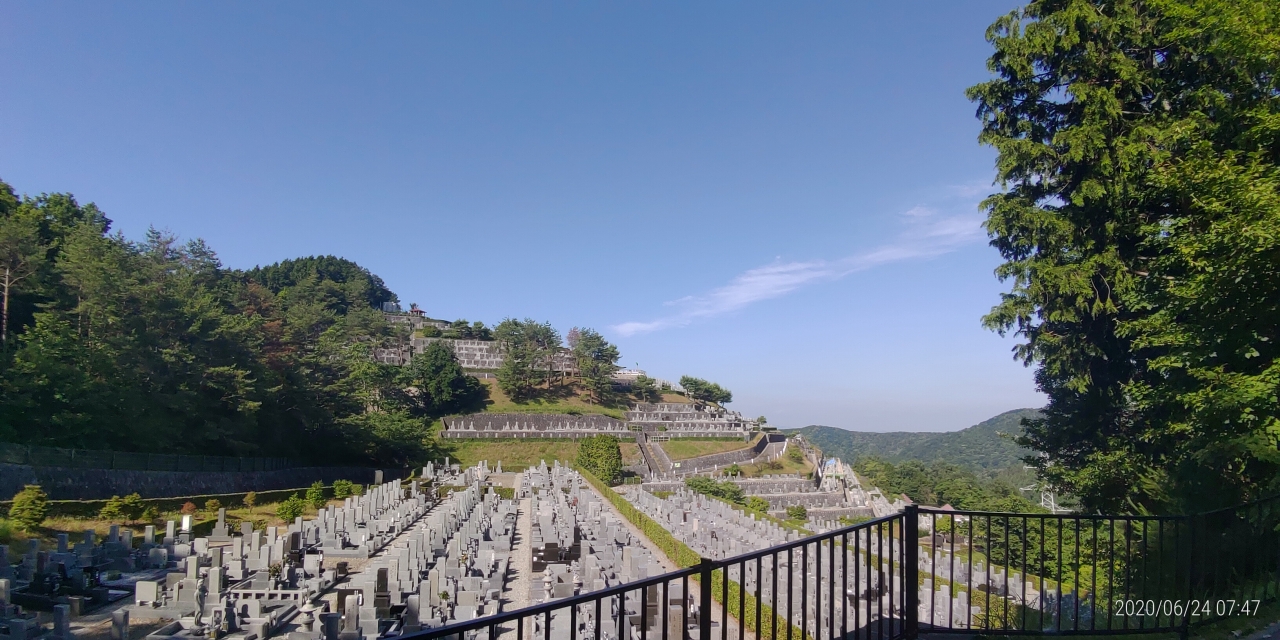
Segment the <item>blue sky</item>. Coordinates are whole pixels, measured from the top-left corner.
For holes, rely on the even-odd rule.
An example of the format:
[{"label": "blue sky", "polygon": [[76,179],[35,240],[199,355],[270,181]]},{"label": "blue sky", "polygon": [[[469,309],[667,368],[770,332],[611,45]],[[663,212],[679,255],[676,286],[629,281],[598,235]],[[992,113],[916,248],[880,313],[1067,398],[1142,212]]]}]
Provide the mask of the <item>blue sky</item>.
[{"label": "blue sky", "polygon": [[977,204],[991,189],[994,153],[976,143],[978,124],[962,91],[987,77],[985,27],[1016,3],[976,1],[961,3],[378,3],[119,3],[5,2],[1,4],[0,177],[25,194],[65,190],[102,207],[124,233],[137,238],[151,225],[208,241],[231,268],[314,254],[344,255],[381,275],[405,303],[418,302],[431,316],[496,322],[508,315],[597,328],[621,346],[623,363],[672,380],[686,373],[714,380],[735,391],[734,408],[787,427],[821,424],[864,430],[952,430],[1012,408],[1042,405],[1029,371],[1010,358],[1013,342],[981,329],[980,318],[1006,288],[991,275],[1000,258],[986,243]]}]

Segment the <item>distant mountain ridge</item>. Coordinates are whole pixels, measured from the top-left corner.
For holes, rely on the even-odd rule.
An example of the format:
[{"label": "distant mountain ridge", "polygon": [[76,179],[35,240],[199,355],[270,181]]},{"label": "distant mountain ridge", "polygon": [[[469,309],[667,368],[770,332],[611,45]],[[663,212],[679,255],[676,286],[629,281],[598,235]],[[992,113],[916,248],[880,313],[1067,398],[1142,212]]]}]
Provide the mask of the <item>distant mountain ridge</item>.
[{"label": "distant mountain ridge", "polygon": [[852,463],[861,457],[872,456],[892,462],[915,460],[926,462],[946,462],[973,470],[990,472],[1021,465],[1021,458],[1032,453],[1013,442],[1011,438],[1021,433],[1021,419],[1039,417],[1040,411],[1036,409],[1017,409],[1000,414],[978,424],[958,431],[948,432],[861,432],[820,425],[814,425],[785,431],[791,434],[802,434],[827,455]]}]

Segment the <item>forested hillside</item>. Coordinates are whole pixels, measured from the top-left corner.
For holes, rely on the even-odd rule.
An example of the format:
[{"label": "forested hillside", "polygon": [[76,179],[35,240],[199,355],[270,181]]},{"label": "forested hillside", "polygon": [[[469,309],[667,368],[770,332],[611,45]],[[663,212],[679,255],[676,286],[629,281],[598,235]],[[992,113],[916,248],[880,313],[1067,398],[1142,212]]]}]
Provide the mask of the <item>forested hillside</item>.
[{"label": "forested hillside", "polygon": [[978,424],[959,431],[923,433],[919,432],[861,432],[816,425],[788,431],[802,434],[829,456],[836,457],[851,463],[865,457],[872,457],[893,462],[916,460],[927,463],[942,462],[981,472],[993,472],[1022,464],[1021,458],[1031,453],[1014,443],[1011,438],[1022,433],[1021,419],[1039,417],[1039,411],[1034,409],[1018,409],[1000,414]]},{"label": "forested hillside", "polygon": [[958,509],[1013,512],[1040,512],[1039,506],[1029,500],[1034,494],[1021,492],[1019,488],[1033,481],[1031,475],[1023,469],[1008,469],[999,474],[980,473],[946,462],[925,463],[915,460],[892,463],[873,457],[861,457],[854,465],[854,469],[866,484],[877,487],[890,496],[905,494],[917,503],[936,506],[949,504]]},{"label": "forested hillside", "polygon": [[397,465],[427,455],[426,423],[438,415],[482,407],[485,391],[478,381],[464,374],[448,347],[434,345],[407,367],[379,364],[370,358],[373,348],[403,342],[402,330],[388,325],[372,304],[397,300],[379,278],[353,262],[330,256],[290,260],[246,272],[224,269],[213,250],[199,240],[185,243],[153,229],[139,242],[111,232],[109,219],[93,205],[81,205],[68,193],[18,199],[10,186],[0,181],[0,277],[4,322],[0,352],[0,440],[63,447],[216,455],[289,456],[317,463]]}]

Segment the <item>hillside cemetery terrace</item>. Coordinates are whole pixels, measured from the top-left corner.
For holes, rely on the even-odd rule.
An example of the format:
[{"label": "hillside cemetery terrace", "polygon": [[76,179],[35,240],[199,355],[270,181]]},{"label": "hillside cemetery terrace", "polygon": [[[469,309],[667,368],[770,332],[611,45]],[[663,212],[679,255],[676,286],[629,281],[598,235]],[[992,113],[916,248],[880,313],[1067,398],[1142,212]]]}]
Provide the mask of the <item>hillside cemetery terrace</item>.
[{"label": "hillside cemetery terrace", "polygon": [[[209,535],[193,535],[191,516],[168,522],[163,532],[149,525],[137,546],[131,532],[114,526],[107,539],[95,544],[91,531],[72,549],[61,535],[57,552],[32,551],[20,566],[0,565],[0,624],[19,631],[32,628],[35,617],[12,603],[37,602],[58,579],[85,576],[86,584],[73,583],[71,603],[53,605],[57,638],[72,614],[132,594],[132,604],[114,613],[116,626],[126,628],[129,620],[170,619],[151,638],[265,638],[284,635],[298,639],[376,638],[496,613],[509,572],[517,513],[516,501],[503,499],[485,482],[491,474],[484,464],[473,468],[427,465],[421,477],[432,485],[454,488],[438,501],[419,480],[404,486],[398,481],[372,486],[367,493],[324,508],[312,519],[299,518],[287,526],[254,530],[247,520],[234,532],[226,525],[224,508]],[[109,569],[122,575],[114,582],[92,582]]]},{"label": "hillside cemetery terrace", "polygon": [[684,435],[705,437],[728,436],[734,437],[745,436],[755,424],[746,420],[741,414],[711,405],[696,403],[638,403],[626,414],[628,424],[647,432],[656,432],[655,437]]},{"label": "hillside cemetery terrace", "polygon": [[[668,568],[650,546],[629,527],[577,472],[556,462],[550,468],[544,464],[526,471],[521,487],[532,503],[532,570],[529,588],[529,604],[544,603],[663,574]],[[581,607],[574,617],[567,610],[552,613],[549,631],[540,615],[531,618],[535,638],[549,632],[551,638],[566,640],[586,634],[597,624],[595,607]],[[603,628],[612,628],[618,618],[636,614],[641,610],[638,595],[629,593],[621,598],[613,597],[603,604],[599,614]],[[575,619],[579,627],[570,634]]]},{"label": "hillside cemetery terrace", "polygon": [[471,415],[448,417],[443,419],[444,429],[440,434],[446,438],[578,438],[599,435],[613,435],[623,438],[633,437],[624,422],[608,416],[594,414],[578,415],[556,414],[496,413],[480,413]]},{"label": "hillside cemetery terrace", "polygon": [[442,436],[448,438],[507,438],[556,437],[575,438],[596,435],[610,435],[630,437],[632,431],[644,432],[650,439],[661,440],[673,437],[721,437],[749,439],[751,424],[736,413],[699,405],[681,403],[641,404],[628,413],[626,421],[597,414],[572,415],[568,414],[484,413],[445,417]]},{"label": "hillside cemetery terrace", "polygon": [[674,461],[668,454],[665,447],[674,440],[670,438],[659,439],[651,432],[637,434],[636,440],[648,469],[647,477],[649,481],[666,480],[677,480],[684,477],[717,471],[732,465],[758,464],[776,460],[786,453],[788,446],[788,439],[781,434],[761,433],[753,443],[733,450]]},{"label": "hillside cemetery terrace", "polygon": [[[901,583],[901,569],[891,561],[901,549],[892,540],[863,531],[851,537],[845,562],[832,561],[830,545],[820,554],[813,549],[758,563],[751,562],[727,567],[728,579],[742,586],[749,593],[760,592],[764,603],[785,618],[788,611],[790,624],[814,637],[842,615],[872,625],[893,607],[889,583]],[[804,535],[736,509],[726,503],[681,489],[663,499],[646,491],[632,489],[626,495],[638,508],[702,557],[720,560],[795,541]],[[833,579],[841,588],[837,591],[824,587],[823,583]],[[867,565],[868,555],[876,571],[856,570]],[[843,572],[846,567],[854,569],[847,575]]]},{"label": "hillside cemetery terrace", "polygon": [[[111,614],[120,633],[132,621],[162,620],[152,640],[213,637],[252,640],[286,636],[291,640],[377,640],[473,620],[626,585],[670,572],[677,566],[577,472],[554,461],[509,474],[484,462],[465,469],[447,462],[425,466],[416,480],[387,482],[286,525],[257,530],[247,521],[232,531],[223,508],[210,532],[196,536],[191,516],[147,528],[137,541],[132,531],[115,525],[102,541],[89,531],[73,545],[67,534],[59,535],[57,551],[41,551],[35,544],[15,566],[0,552],[0,625],[11,630],[9,637],[32,640],[46,632],[28,607],[54,610],[54,639],[70,640],[70,619],[127,598],[128,605]],[[809,509],[804,531],[686,489],[681,482],[651,482],[617,489],[635,509],[702,558],[721,560],[796,542],[814,532],[841,530],[840,515],[901,517],[904,501],[887,502],[877,489],[865,490],[850,469],[837,461],[822,464],[816,478],[782,475],[735,480],[747,495],[766,499],[771,515],[782,516],[790,505]],[[725,567],[726,577],[815,637],[838,616],[854,616],[865,625],[891,614],[903,579],[897,556],[904,550],[896,535],[871,527],[846,535],[846,545],[803,543],[808,550]],[[971,593],[1034,607],[1047,603],[1073,609],[1082,599],[1061,584],[1044,593],[1044,583],[992,565],[971,549],[963,516],[952,516],[955,533],[930,531],[935,518],[919,518],[920,619],[965,629],[985,615]],[[660,633],[694,633],[701,614],[695,595],[672,583],[659,603],[656,591],[640,589],[606,597],[598,609],[585,605],[523,620],[525,632],[561,640],[590,635],[599,616],[606,640]],[[736,631],[739,623],[722,612],[707,614]],[[515,637],[504,627],[501,640]]]}]

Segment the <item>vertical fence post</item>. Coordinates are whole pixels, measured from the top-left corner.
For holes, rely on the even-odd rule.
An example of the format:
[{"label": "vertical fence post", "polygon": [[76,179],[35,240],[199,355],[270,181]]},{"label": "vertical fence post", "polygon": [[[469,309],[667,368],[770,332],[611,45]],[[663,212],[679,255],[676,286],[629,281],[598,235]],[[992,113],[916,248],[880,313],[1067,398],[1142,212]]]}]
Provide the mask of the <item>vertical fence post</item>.
[{"label": "vertical fence post", "polygon": [[[1195,600],[1197,595],[1195,591],[1197,578],[1197,549],[1196,526],[1197,516],[1193,514],[1184,519],[1189,524],[1188,567],[1187,571],[1188,579],[1187,599],[1189,603]],[[1191,612],[1189,607],[1185,613],[1178,632],[1180,639],[1185,640],[1189,637],[1189,632]]]},{"label": "vertical fence post", "polygon": [[913,640],[919,636],[919,578],[918,571],[919,553],[918,548],[919,534],[918,529],[919,519],[918,504],[909,504],[905,507],[903,519],[903,568],[904,621],[904,639]]},{"label": "vertical fence post", "polygon": [[699,568],[699,585],[700,589],[699,610],[699,640],[711,640],[711,614],[713,606],[712,575],[714,564],[712,560],[704,557],[700,559]]}]

